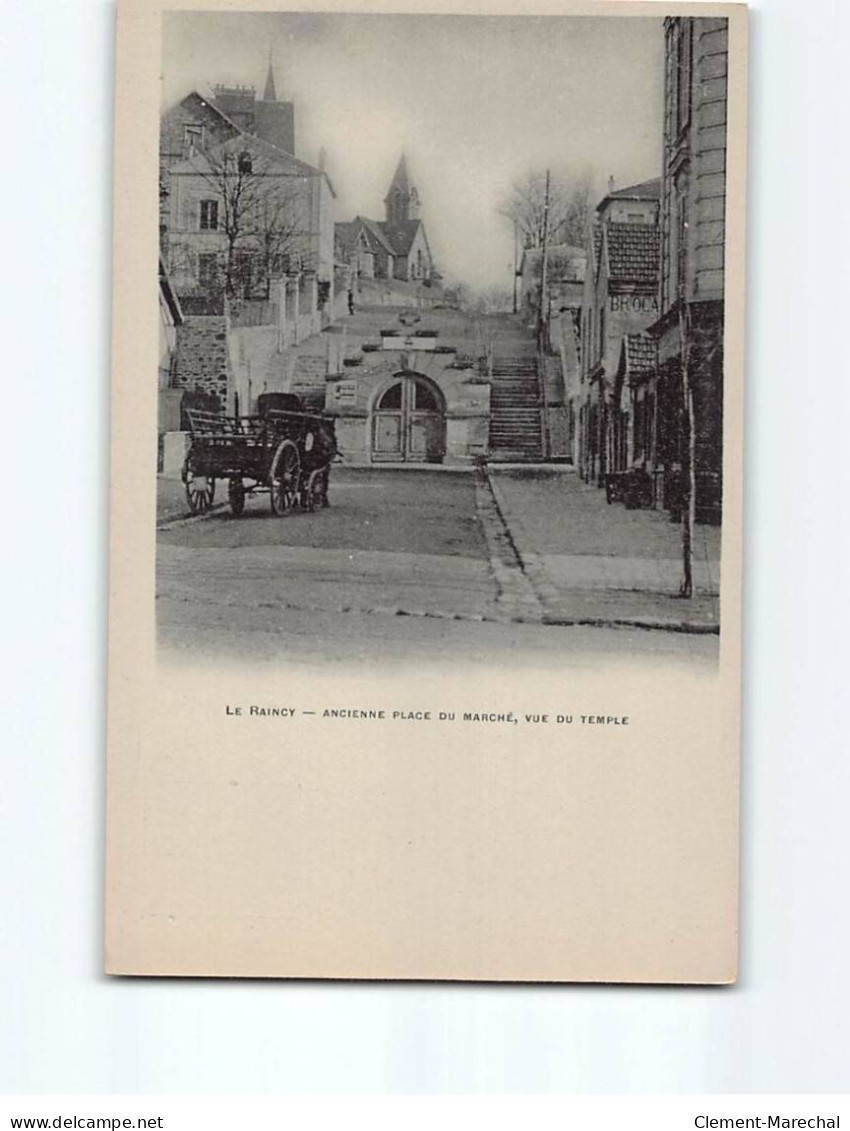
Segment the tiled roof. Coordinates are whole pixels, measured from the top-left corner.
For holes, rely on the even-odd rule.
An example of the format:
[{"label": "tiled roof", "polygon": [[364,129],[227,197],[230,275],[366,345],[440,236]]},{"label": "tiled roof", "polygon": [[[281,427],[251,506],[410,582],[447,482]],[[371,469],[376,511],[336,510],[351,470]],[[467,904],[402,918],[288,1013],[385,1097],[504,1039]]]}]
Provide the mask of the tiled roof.
[{"label": "tiled roof", "polygon": [[366,231],[367,235],[389,254],[393,255],[397,254],[394,247],[389,240],[383,230],[384,225],[380,223],[367,218],[358,216],[356,219],[361,223]]},{"label": "tiled roof", "polygon": [[605,239],[610,280],[652,284],[657,281],[659,266],[659,230],[655,225],[628,223],[610,223],[605,226]]},{"label": "tiled roof", "polygon": [[623,338],[623,349],[625,356],[625,375],[631,384],[649,377],[656,370],[656,342],[644,334],[629,334]]},{"label": "tiled roof", "polygon": [[407,256],[422,223],[419,219],[393,224],[371,220],[358,215],[352,222],[340,222],[335,225],[335,235],[344,250],[352,251],[360,232],[365,232],[372,253],[381,248],[388,254],[395,256]]}]

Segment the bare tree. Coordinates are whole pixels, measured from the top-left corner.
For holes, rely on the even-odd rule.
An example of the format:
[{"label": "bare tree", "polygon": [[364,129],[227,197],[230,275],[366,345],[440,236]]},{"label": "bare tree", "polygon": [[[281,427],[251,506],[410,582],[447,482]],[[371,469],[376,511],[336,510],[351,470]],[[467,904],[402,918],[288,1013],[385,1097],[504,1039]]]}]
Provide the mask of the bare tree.
[{"label": "bare tree", "polygon": [[[592,180],[588,172],[575,177],[555,176],[550,177],[548,217],[548,238],[551,243],[584,246]],[[515,182],[498,212],[515,225],[522,245],[527,248],[542,248],[546,218],[546,172],[537,171]]]},{"label": "bare tree", "polygon": [[[689,598],[694,595],[693,554],[697,501],[697,462],[696,458],[697,420],[694,396],[695,368],[695,334],[690,306],[686,301],[680,300],[679,320],[683,435],[682,441],[682,579],[679,592],[682,597]],[[706,343],[705,335],[697,347],[697,368],[704,373],[713,369],[722,355],[722,343]]]},{"label": "bare tree", "polygon": [[216,148],[200,152],[193,161],[199,175],[210,187],[220,211],[212,222],[225,239],[223,281],[226,294],[233,296],[250,289],[257,282],[268,282],[274,273],[286,269],[296,254],[303,256],[309,231],[305,218],[309,213],[307,197],[308,177],[283,171],[279,164],[247,147],[243,138],[235,138]]}]

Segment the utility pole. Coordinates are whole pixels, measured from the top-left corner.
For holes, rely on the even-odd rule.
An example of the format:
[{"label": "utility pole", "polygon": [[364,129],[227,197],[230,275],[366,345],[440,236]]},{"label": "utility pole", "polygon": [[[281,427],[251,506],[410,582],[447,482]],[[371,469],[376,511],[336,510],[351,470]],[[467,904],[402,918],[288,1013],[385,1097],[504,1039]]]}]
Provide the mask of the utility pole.
[{"label": "utility pole", "polygon": [[546,326],[548,319],[547,301],[548,237],[550,193],[550,170],[546,169],[544,204],[540,288],[538,327],[538,347],[541,354],[545,351]]}]

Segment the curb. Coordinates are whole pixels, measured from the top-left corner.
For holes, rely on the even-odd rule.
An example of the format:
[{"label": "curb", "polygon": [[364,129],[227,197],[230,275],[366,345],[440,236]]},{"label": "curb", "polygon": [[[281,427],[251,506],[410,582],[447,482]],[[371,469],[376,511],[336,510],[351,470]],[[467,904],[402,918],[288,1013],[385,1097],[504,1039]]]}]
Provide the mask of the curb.
[{"label": "curb", "polygon": [[[517,623],[544,624],[545,609],[526,570],[492,486],[489,475],[485,474],[477,477],[475,483],[476,512],[481,523],[487,547],[489,567],[498,590],[496,602],[503,609],[508,620]],[[507,546],[500,547],[497,539],[500,534]],[[497,534],[493,527],[499,527]]]},{"label": "curb", "polygon": [[622,617],[572,617],[553,614],[544,614],[543,625],[570,627],[580,626],[619,629],[636,629],[648,631],[663,631],[691,635],[720,635],[720,624],[712,623],[701,624],[694,622],[670,622],[646,619]]},{"label": "curb", "polygon": [[716,622],[669,621],[637,616],[572,616],[546,611],[546,606],[559,603],[564,599],[549,578],[542,557],[537,551],[526,548],[528,541],[522,520],[506,501],[501,488],[488,466],[486,470],[487,481],[520,563],[531,583],[543,610],[541,623],[545,625],[566,627],[577,626],[624,629],[628,628],[649,631],[661,631],[693,635],[720,635],[720,625]]},{"label": "curb", "polygon": [[195,524],[203,521],[218,513],[224,512],[230,504],[223,502],[214,505],[207,511],[201,514],[193,515],[189,514],[179,515],[163,519],[156,523],[156,530],[163,530],[178,526]]}]

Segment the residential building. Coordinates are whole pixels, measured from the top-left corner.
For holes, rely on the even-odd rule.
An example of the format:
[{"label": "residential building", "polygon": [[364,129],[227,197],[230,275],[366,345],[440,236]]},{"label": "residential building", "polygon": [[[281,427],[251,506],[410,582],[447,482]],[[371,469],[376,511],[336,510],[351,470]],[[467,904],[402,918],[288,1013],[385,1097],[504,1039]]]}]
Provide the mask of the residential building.
[{"label": "residential building", "polygon": [[602,485],[608,473],[625,469],[628,462],[628,408],[620,399],[622,388],[617,379],[624,336],[640,333],[658,318],[660,232],[658,222],[659,181],[643,182],[615,192],[613,185],[598,206],[589,235],[579,338],[581,377],[570,411],[577,430],[576,456],[579,472],[585,480]]},{"label": "residential building", "polygon": [[324,169],[314,167],[295,156],[294,104],[278,100],[271,58],[262,99],[251,86],[216,86],[208,97],[195,90],[162,116],[160,138],[161,241],[172,281],[178,293],[208,293],[223,289],[253,298],[267,293],[272,279],[307,270],[315,275],[324,302],[332,298],[334,257],[333,238],[333,187]]},{"label": "residential building", "polygon": [[722,470],[724,249],[725,239],[728,27],[725,18],[678,16],[665,19],[664,131],[661,218],[660,316],[649,330],[657,346],[657,364],[650,393],[655,403],[655,433],[651,448],[656,504],[679,510],[687,458],[687,419],[686,387],[690,389],[694,430],[694,458],[697,521],[721,521]]},{"label": "residential building", "polygon": [[273,279],[308,271],[328,293],[332,287],[334,259],[333,226],[334,191],[326,173],[254,136],[241,133],[174,164],[169,171],[168,221],[168,269],[178,293],[227,291],[230,296],[266,298]]}]

